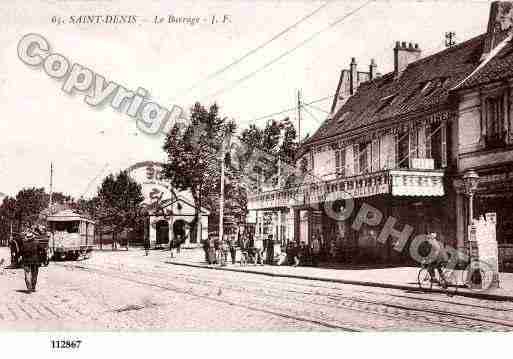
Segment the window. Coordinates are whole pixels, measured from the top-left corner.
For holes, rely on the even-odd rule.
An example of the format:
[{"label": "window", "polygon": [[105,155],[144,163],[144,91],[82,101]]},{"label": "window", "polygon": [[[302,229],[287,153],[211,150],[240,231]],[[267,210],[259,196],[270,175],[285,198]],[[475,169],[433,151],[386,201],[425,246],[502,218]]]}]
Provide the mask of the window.
[{"label": "window", "polygon": [[345,149],[336,149],[335,152],[335,162],[337,176],[344,177],[346,176],[345,170],[346,164],[346,153]]},{"label": "window", "polygon": [[51,223],[53,223],[51,229],[53,231],[63,232],[74,233],[78,233],[79,231],[79,221],[58,221],[54,222]]},{"label": "window", "polygon": [[376,113],[378,113],[382,111],[391,104],[394,100],[396,96],[397,95],[389,95],[391,96],[387,96],[381,99],[381,103],[377,110],[376,109]]},{"label": "window", "polygon": [[359,144],[359,150],[358,148],[359,156],[358,160],[359,164],[359,170],[361,174],[369,173],[371,170],[370,165],[371,153],[371,142],[365,142]]},{"label": "window", "polygon": [[397,167],[402,168],[409,168],[409,163],[410,155],[409,157],[410,145],[410,134],[408,130],[407,131],[403,131],[396,134],[396,156],[397,160],[396,161]]},{"label": "window", "polygon": [[434,168],[438,169],[441,168],[445,168],[447,165],[447,153],[446,126],[445,121],[441,123],[435,123],[430,125],[426,127],[426,154],[428,158],[433,158],[434,162]]},{"label": "window", "polygon": [[380,170],[380,154],[379,143],[380,143],[379,139],[376,139],[372,141],[372,151],[371,156],[372,154],[371,161],[371,167],[372,172],[375,172]]},{"label": "window", "polygon": [[506,131],[504,130],[505,116],[504,95],[485,99],[485,125],[486,131],[485,142],[487,147],[492,148],[500,147],[505,145]]}]

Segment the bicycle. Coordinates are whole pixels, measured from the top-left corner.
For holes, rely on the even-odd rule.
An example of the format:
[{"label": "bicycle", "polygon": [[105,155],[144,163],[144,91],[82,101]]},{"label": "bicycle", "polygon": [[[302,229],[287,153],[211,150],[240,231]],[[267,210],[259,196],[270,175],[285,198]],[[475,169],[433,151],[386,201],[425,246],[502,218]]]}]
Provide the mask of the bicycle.
[{"label": "bicycle", "polygon": [[[450,269],[446,267],[442,267],[442,278],[439,272],[435,267],[432,271],[435,275],[433,278],[430,272],[430,263],[422,263],[422,268],[419,270],[417,279],[419,288],[425,291],[433,290],[433,284],[438,284],[448,295],[457,293],[458,288],[462,287],[472,289],[478,289],[486,290],[490,285],[492,278],[490,268],[485,262],[477,261],[473,261],[463,270],[461,270],[461,280],[458,280],[458,270],[454,269]],[[454,293],[449,290],[450,287],[454,288]]]}]

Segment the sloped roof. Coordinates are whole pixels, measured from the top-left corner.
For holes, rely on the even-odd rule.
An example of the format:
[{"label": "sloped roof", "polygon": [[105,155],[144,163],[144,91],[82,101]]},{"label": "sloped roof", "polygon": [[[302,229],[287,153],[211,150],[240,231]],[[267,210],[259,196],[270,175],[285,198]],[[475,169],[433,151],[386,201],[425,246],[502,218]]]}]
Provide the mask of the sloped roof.
[{"label": "sloped roof", "polygon": [[419,113],[447,105],[450,90],[468,76],[479,64],[486,34],[482,34],[460,44],[419,60],[410,64],[397,79],[392,71],[372,81],[362,83],[355,94],[342,106],[332,118],[325,121],[312,137],[305,141],[305,145],[334,136],[346,133],[353,130],[381,124],[385,121],[415,113]]},{"label": "sloped roof", "polygon": [[55,214],[47,217],[47,221],[72,221],[81,220],[86,221],[92,223],[94,223],[94,221],[85,216],[82,215],[73,211],[74,210],[70,210],[66,209],[68,210],[62,210]]},{"label": "sloped roof", "polygon": [[510,77],[513,77],[513,41],[511,41],[511,35],[507,36],[509,32],[505,31],[501,35],[497,40],[497,42],[502,40],[506,42],[503,47],[495,54],[491,54],[492,58],[459,86],[458,89],[470,88],[499,80]]}]

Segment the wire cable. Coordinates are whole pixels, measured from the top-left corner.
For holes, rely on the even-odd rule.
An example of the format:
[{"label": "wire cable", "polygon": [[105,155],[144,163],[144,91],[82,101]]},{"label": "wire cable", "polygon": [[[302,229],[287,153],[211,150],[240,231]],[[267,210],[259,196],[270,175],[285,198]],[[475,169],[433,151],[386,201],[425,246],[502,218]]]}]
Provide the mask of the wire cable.
[{"label": "wire cable", "polygon": [[257,74],[271,66],[285,57],[289,55],[298,49],[302,47],[324,32],[337,25],[358,12],[367,6],[375,0],[369,0],[364,3],[355,9],[329,24],[325,27],[319,30],[308,37],[295,46],[276,57],[271,60],[255,70],[230,84],[230,85],[219,90],[207,97],[208,98],[216,97],[217,96],[234,88]]},{"label": "wire cable", "polygon": [[[183,91],[180,95],[186,94],[195,89],[206,82],[216,77],[225,72],[231,68],[237,65],[250,56],[254,54],[274,41],[281,37],[288,32],[295,28],[302,23],[312,17],[329,4],[331,2],[326,2],[309,13],[297,21],[258,46],[247,52],[227,65],[210,74]],[[176,93],[173,98],[177,97]]]}]

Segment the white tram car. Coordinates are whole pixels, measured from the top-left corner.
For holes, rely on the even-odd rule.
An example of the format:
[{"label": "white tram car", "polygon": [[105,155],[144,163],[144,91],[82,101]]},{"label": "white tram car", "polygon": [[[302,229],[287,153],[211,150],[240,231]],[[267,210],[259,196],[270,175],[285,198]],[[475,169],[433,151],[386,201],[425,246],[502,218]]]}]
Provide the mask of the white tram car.
[{"label": "white tram car", "polygon": [[95,222],[92,220],[70,210],[63,210],[47,218],[47,228],[50,234],[49,246],[50,256],[56,259],[62,259],[77,260],[81,257],[88,258],[93,250],[95,239]]}]

